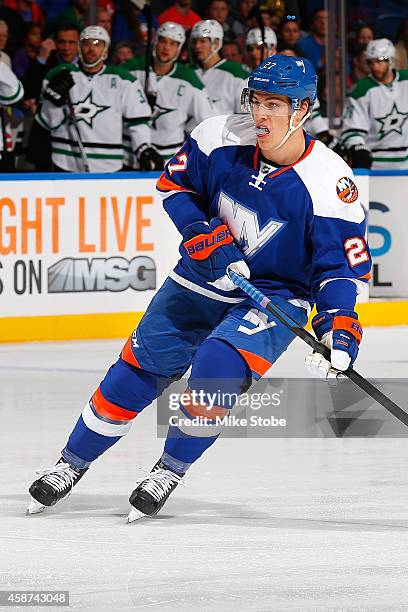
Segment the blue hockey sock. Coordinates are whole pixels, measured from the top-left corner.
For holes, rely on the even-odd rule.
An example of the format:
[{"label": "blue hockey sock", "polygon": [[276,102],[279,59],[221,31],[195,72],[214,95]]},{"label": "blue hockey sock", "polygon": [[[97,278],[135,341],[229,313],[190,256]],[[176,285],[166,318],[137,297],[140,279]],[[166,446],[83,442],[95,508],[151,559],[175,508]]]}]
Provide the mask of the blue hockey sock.
[{"label": "blue hockey sock", "polygon": [[[238,395],[248,388],[251,381],[251,374],[243,357],[230,344],[215,338],[211,338],[204,341],[198,350],[194,360],[187,391],[191,397],[191,402],[187,407],[183,401],[176,413],[178,424],[169,426],[164,452],[161,459],[164,465],[177,472],[183,473],[215,442],[219,435],[222,425],[218,424],[216,417],[222,418],[228,415],[234,403],[233,399],[234,394]],[[183,420],[202,416],[207,419],[205,425],[183,427]],[[211,402],[212,408],[200,399],[210,397],[216,399],[215,405]],[[201,400],[199,405],[195,399]]]},{"label": "blue hockey sock", "polygon": [[97,458],[122,438],[130,429],[134,418],[147,406],[152,402],[167,384],[167,379],[140,369],[120,359],[109,369],[104,379],[92,397],[86,405],[74,428],[62,453],[65,460],[79,468],[86,468]]}]

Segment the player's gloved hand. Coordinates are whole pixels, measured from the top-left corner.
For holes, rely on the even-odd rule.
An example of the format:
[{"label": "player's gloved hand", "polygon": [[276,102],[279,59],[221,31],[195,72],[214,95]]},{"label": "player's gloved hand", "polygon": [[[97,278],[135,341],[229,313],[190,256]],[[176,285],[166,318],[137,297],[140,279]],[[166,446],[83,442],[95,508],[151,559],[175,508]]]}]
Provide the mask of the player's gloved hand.
[{"label": "player's gloved hand", "polygon": [[350,147],[349,151],[351,166],[354,168],[371,168],[372,162],[372,156],[370,150],[366,146],[362,144],[358,144]]},{"label": "player's gloved hand", "polygon": [[312,374],[321,378],[335,378],[353,364],[358,354],[358,349],[362,336],[362,328],[358,321],[358,316],[356,312],[347,310],[339,310],[334,313],[324,311],[316,314],[312,320],[312,326],[317,338],[326,346],[331,350],[331,358],[330,362],[323,357],[320,353],[314,351],[304,359],[306,367]]},{"label": "player's gloved hand", "polygon": [[75,85],[74,80],[70,71],[64,68],[52,77],[45,87],[43,91],[44,98],[51,102],[56,106],[61,107],[66,103],[69,90]]},{"label": "player's gloved hand", "polygon": [[184,264],[198,279],[225,291],[231,291],[237,287],[230,279],[227,273],[229,268],[248,279],[250,275],[249,269],[243,258],[242,253],[234,243],[229,228],[218,218],[213,218],[210,222],[198,221],[186,227],[182,232],[183,240],[180,249]]},{"label": "player's gloved hand", "polygon": [[160,154],[151,146],[147,144],[140,146],[137,152],[136,157],[139,164],[141,170],[150,171],[159,170],[163,170],[164,166],[164,161]]}]

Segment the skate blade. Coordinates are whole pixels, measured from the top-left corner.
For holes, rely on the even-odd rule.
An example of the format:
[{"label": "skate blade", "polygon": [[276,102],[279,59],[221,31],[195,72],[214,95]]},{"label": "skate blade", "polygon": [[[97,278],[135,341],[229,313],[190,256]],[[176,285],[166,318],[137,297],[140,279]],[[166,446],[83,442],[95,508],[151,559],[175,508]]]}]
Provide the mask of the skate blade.
[{"label": "skate blade", "polygon": [[42,504],[33,498],[31,498],[31,502],[30,502],[26,511],[26,516],[36,514],[43,512],[46,507]]},{"label": "skate blade", "polygon": [[128,515],[127,519],[127,523],[131,523],[137,520],[139,520],[146,517],[150,517],[137,509],[133,507],[132,507]]}]

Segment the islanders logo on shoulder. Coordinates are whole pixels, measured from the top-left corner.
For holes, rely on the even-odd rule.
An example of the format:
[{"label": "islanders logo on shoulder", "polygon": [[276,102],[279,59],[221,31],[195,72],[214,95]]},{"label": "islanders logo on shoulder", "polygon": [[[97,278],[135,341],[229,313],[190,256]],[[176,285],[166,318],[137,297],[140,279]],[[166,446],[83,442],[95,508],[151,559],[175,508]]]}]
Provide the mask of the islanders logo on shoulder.
[{"label": "islanders logo on shoulder", "polygon": [[348,177],[341,177],[337,182],[336,187],[337,195],[341,201],[347,204],[352,203],[358,198],[358,191],[357,187],[353,181]]}]

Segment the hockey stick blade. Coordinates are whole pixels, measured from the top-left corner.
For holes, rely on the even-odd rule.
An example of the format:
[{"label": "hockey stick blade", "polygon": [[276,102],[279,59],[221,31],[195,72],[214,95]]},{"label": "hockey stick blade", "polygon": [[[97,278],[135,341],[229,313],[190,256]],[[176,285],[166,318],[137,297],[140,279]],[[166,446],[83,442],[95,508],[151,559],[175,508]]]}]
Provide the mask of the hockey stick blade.
[{"label": "hockey stick blade", "polygon": [[[259,305],[262,309],[271,314],[300,338],[314,350],[320,353],[330,362],[331,357],[329,349],[315,338],[314,336],[302,327],[292,318],[278,307],[268,298],[243,277],[229,269],[228,276],[233,282]],[[341,373],[348,378],[357,386],[365,392],[408,427],[408,413],[385,395],[376,387],[351,367]]]}]

